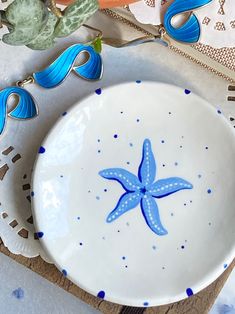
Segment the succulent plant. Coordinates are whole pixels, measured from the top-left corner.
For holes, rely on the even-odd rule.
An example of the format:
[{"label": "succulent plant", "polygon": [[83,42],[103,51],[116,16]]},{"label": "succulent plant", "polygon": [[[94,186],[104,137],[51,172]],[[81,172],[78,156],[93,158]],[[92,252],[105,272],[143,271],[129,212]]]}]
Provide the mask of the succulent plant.
[{"label": "succulent plant", "polygon": [[98,0],[75,0],[62,11],[56,8],[54,0],[15,0],[4,10],[0,11],[0,24],[6,25],[9,32],[3,35],[2,41],[7,44],[16,46],[21,45],[25,45],[31,49],[42,50],[50,48],[55,44],[56,38],[65,37],[69,35],[75,31],[89,19],[99,8]]}]

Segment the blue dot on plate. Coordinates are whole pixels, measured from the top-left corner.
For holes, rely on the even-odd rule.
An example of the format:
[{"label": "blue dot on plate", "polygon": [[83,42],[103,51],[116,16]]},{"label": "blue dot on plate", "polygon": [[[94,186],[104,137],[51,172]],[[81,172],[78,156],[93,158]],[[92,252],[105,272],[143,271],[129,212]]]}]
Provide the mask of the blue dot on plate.
[{"label": "blue dot on plate", "polygon": [[127,258],[124,256],[121,258],[124,260]]},{"label": "blue dot on plate", "polygon": [[133,143],[129,143],[129,146],[132,147],[133,147]]},{"label": "blue dot on plate", "polygon": [[62,113],[62,116],[68,115],[67,114],[66,110],[65,112]]},{"label": "blue dot on plate", "polygon": [[187,89],[186,88],[184,92],[186,93],[184,94],[188,94],[187,95],[191,93],[191,91]]},{"label": "blue dot on plate", "polygon": [[96,140],[99,142],[100,142],[100,139]]},{"label": "blue dot on plate", "polygon": [[81,246],[84,244],[81,242],[78,244]]},{"label": "blue dot on plate", "polygon": [[152,247],[153,250],[156,250],[156,246],[154,244]]},{"label": "blue dot on plate", "polygon": [[95,92],[97,95],[101,95],[102,91],[102,90],[103,89],[99,88],[95,90]]},{"label": "blue dot on plate", "polygon": [[198,178],[201,178],[203,176],[200,174],[199,173]]},{"label": "blue dot on plate", "polygon": [[115,138],[118,138],[118,135],[116,134],[115,133],[113,137]]},{"label": "blue dot on plate", "polygon": [[77,217],[77,220],[80,220],[80,217]]},{"label": "blue dot on plate", "polygon": [[221,110],[217,110],[217,113],[220,114],[222,113]]},{"label": "blue dot on plate", "polygon": [[181,249],[184,249],[186,247],[183,245],[182,244]]},{"label": "blue dot on plate", "polygon": [[141,120],[139,119],[135,120],[138,122]]},{"label": "blue dot on plate", "polygon": [[107,189],[104,189],[104,192],[107,192]]},{"label": "blue dot on plate", "polygon": [[98,292],[97,297],[103,299],[105,298],[105,291],[102,291],[102,290]]},{"label": "blue dot on plate", "polygon": [[188,288],[187,287],[186,292],[188,296],[189,297],[193,295],[194,294],[192,289],[191,288]]},{"label": "blue dot on plate", "polygon": [[98,153],[101,153],[101,150],[98,150]]},{"label": "blue dot on plate", "polygon": [[209,194],[211,194],[212,190],[210,189],[208,189],[207,192]]},{"label": "blue dot on plate", "polygon": [[178,166],[178,162],[173,163],[176,165],[174,166]]},{"label": "blue dot on plate", "polygon": [[44,235],[44,233],[40,231],[41,232],[38,232],[36,233],[38,238],[42,238]]},{"label": "blue dot on plate", "polygon": [[19,287],[20,288],[18,288],[14,290],[13,290],[12,294],[15,298],[19,299],[23,299],[24,297],[24,290],[23,289]]},{"label": "blue dot on plate", "polygon": [[148,302],[144,302],[143,304],[144,306],[148,306],[150,304]]},{"label": "blue dot on plate", "polygon": [[46,150],[45,149],[42,145],[39,149],[38,153],[41,154],[45,153]]},{"label": "blue dot on plate", "polygon": [[226,269],[228,265],[226,264],[224,264],[224,269]]},{"label": "blue dot on plate", "polygon": [[34,191],[31,191],[31,197],[34,197],[35,195]]},{"label": "blue dot on plate", "polygon": [[62,274],[66,277],[67,276],[67,272],[64,268],[62,271]]},{"label": "blue dot on plate", "polygon": [[136,83],[139,84],[141,83],[141,80],[136,80]]},{"label": "blue dot on plate", "polygon": [[95,197],[97,198],[95,199],[100,200],[100,197],[98,196]]},{"label": "blue dot on plate", "polygon": [[165,143],[165,141],[163,140],[161,140],[161,143]]}]

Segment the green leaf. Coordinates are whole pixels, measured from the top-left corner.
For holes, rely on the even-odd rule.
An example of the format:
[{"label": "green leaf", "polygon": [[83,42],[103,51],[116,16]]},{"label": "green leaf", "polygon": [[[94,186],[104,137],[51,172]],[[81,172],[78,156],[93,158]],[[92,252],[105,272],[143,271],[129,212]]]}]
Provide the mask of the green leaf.
[{"label": "green leaf", "polygon": [[10,4],[6,10],[6,17],[10,24],[13,25],[13,29],[9,29],[10,33],[3,35],[3,42],[13,45],[24,45],[30,43],[40,32],[43,27],[47,21],[48,15],[48,11],[46,7],[41,0],[16,0],[11,4]]},{"label": "green leaf", "polygon": [[97,0],[75,0],[73,3],[66,8],[63,14],[63,16],[56,27],[55,32],[55,36],[58,37],[65,37],[69,35],[75,31],[91,17],[98,9],[99,8]]},{"label": "green leaf", "polygon": [[92,44],[91,44],[96,52],[100,54],[102,51],[102,41],[100,37],[98,38],[95,40],[94,40]]},{"label": "green leaf", "polygon": [[58,21],[58,19],[55,15],[50,12],[48,18],[47,22],[43,28],[38,36],[30,42],[27,46],[28,47],[35,50],[43,50],[48,49],[54,46],[55,42],[54,32],[55,26]]}]

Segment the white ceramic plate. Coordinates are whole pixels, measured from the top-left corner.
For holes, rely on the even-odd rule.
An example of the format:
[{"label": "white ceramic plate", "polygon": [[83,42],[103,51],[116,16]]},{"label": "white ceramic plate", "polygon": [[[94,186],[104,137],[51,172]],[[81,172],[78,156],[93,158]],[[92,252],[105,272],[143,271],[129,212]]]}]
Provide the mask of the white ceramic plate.
[{"label": "white ceramic plate", "polygon": [[235,212],[234,208],[235,170],[235,144],[234,131],[220,111],[189,91],[169,85],[146,82],[135,82],[97,91],[63,115],[49,134],[40,148],[34,174],[33,187],[34,218],[38,234],[46,251],[61,271],[75,283],[92,294],[113,302],[135,306],[151,306],[174,302],[196,293],[217,278],[231,261],[235,251]]}]

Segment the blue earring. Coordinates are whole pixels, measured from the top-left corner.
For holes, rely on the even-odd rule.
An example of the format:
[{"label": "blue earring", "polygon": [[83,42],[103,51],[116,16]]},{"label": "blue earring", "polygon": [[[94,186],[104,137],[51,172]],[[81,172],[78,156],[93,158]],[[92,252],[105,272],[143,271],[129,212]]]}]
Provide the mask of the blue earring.
[{"label": "blue earring", "polygon": [[186,22],[181,26],[177,28],[174,28],[171,23],[173,17],[179,14],[192,11],[210,3],[213,0],[175,0],[168,8],[165,14],[164,19],[164,25],[166,32],[174,39],[186,43],[190,43],[192,44],[198,42],[200,35],[200,25],[198,20],[196,16],[192,13]]},{"label": "blue earring", "polygon": [[[4,132],[7,120],[7,117],[20,120],[25,120],[33,118],[38,115],[38,110],[37,105],[32,95],[28,91],[24,89],[24,86],[31,83],[36,83],[44,88],[52,88],[61,84],[72,71],[81,78],[92,81],[101,79],[103,71],[103,66],[100,54],[90,45],[79,44],[75,44],[64,51],[54,62],[41,72],[37,72],[22,81],[17,81],[16,86],[8,87],[0,91],[0,136]],[[14,109],[8,112],[8,98],[14,95],[18,96],[18,102]],[[88,59],[80,65],[76,66],[74,61],[82,54],[88,55]]]}]

